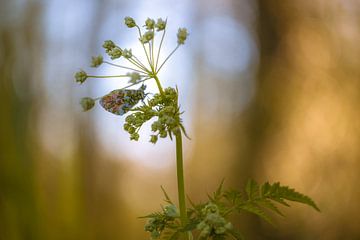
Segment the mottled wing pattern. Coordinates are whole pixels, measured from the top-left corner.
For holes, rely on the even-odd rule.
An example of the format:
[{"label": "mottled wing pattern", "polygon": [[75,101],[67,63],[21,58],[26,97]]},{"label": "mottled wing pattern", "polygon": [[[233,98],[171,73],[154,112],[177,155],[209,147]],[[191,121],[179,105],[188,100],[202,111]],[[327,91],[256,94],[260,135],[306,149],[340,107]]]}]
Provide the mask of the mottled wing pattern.
[{"label": "mottled wing pattern", "polygon": [[140,100],[144,98],[144,88],[142,87],[141,89],[135,90],[122,89],[114,90],[108,94],[102,97],[99,102],[102,107],[107,111],[114,114],[119,115],[123,115],[126,113],[140,101]]},{"label": "mottled wing pattern", "polygon": [[125,91],[123,90],[115,90],[102,97],[99,102],[102,107],[107,111],[114,114],[118,115],[122,115],[125,114],[124,108],[125,100]]}]

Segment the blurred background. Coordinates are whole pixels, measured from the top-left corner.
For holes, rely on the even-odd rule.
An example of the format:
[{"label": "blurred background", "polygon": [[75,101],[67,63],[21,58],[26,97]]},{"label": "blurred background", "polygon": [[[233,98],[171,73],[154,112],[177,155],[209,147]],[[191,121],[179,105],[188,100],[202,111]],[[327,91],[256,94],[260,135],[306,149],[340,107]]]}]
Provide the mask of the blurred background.
[{"label": "blurred background", "polygon": [[[141,23],[148,18],[168,18],[168,34],[164,43],[163,58],[176,46],[176,32],[178,27],[187,27],[190,33],[188,40],[170,60],[160,74],[164,86],[178,86],[185,125],[192,140],[185,140],[186,189],[194,201],[206,200],[206,193],[212,192],[224,177],[226,187],[241,188],[249,176],[259,181],[279,181],[311,196],[322,210],[320,214],[309,208],[299,205],[284,210],[286,218],[275,217],[276,229],[256,217],[246,214],[233,218],[234,224],[250,239],[360,239],[360,187],[360,147],[360,2],[355,0],[270,1],[234,0],[156,0],[152,1],[106,0],[1,0],[0,12],[0,240],[37,239],[147,239],[148,235],[143,230],[144,220],[136,218],[159,208],[163,198],[160,185],[164,186],[172,198],[176,200],[175,143],[168,140],[161,140],[155,146],[148,142],[149,128],[144,128],[140,142],[130,142],[127,135],[122,129],[124,118],[109,114],[98,107],[84,114],[78,104],[80,98],[86,96],[100,96],[125,84],[122,80],[103,80],[91,79],[81,86],[75,84],[73,74],[81,68],[93,74],[119,73],[117,69],[103,67],[96,69],[88,68],[92,56],[104,53],[101,47],[104,40],[111,39],[123,46],[133,48],[135,54],[142,52],[136,46],[136,32],[123,26],[123,17],[131,16]],[[155,89],[151,82],[148,89]]]}]

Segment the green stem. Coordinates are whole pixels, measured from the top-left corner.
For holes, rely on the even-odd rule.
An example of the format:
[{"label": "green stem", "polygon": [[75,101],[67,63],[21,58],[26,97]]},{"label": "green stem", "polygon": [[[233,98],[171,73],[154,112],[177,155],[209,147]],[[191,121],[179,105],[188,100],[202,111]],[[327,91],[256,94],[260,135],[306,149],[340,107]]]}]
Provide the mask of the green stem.
[{"label": "green stem", "polygon": [[156,74],[154,74],[153,78],[155,79],[157,86],[161,95],[165,94],[164,93],[163,89],[162,88],[161,84]]},{"label": "green stem", "polygon": [[[182,144],[182,136],[180,130],[176,135],[176,157],[177,173],[178,193],[179,203],[180,213],[180,217],[181,223],[183,227],[187,224],[187,216],[186,207],[185,194],[184,173],[183,163]],[[187,238],[188,240],[188,236],[187,234]]]},{"label": "green stem", "polygon": [[117,75],[105,76],[101,76],[89,75],[86,77],[91,78],[117,78],[124,77],[128,77],[128,75]]}]

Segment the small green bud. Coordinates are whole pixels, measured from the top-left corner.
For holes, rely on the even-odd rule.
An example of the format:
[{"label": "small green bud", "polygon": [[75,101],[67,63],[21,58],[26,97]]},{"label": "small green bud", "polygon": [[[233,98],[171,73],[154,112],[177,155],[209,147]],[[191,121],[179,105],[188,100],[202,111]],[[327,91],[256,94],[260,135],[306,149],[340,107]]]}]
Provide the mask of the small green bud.
[{"label": "small green bud", "polygon": [[175,205],[167,205],[169,206],[165,206],[164,211],[165,215],[169,217],[178,217],[179,215],[179,213]]},{"label": "small green bud", "polygon": [[128,131],[128,129],[132,126],[128,123],[126,123],[123,125],[123,129],[126,131]]},{"label": "small green bud", "polygon": [[218,206],[216,204],[210,203],[206,205],[202,211],[205,214],[210,213],[214,213],[218,214],[219,213]]},{"label": "small green bud", "polygon": [[154,239],[158,239],[160,237],[160,233],[156,230],[155,230],[151,232],[151,238]]},{"label": "small green bud", "polygon": [[161,128],[161,123],[158,121],[156,121],[152,123],[151,128],[152,131],[155,132]]},{"label": "small green bud", "polygon": [[158,136],[156,135],[151,135],[150,142],[154,144],[158,141]]},{"label": "small green bud", "polygon": [[128,59],[132,57],[132,50],[130,49],[125,49],[122,51],[122,55],[126,58]]},{"label": "small green bud", "polygon": [[129,123],[133,123],[135,120],[135,116],[133,115],[128,115],[125,119],[125,121]]},{"label": "small green bud", "polygon": [[127,27],[132,28],[136,26],[136,23],[134,19],[130,17],[125,17],[124,20],[126,26],[127,24]]},{"label": "small green bud", "polygon": [[93,108],[95,104],[95,100],[91,98],[87,97],[85,97],[81,99],[80,103],[83,110],[83,111],[87,111]]},{"label": "small green bud", "polygon": [[156,25],[155,26],[157,29],[157,31],[161,31],[165,29],[166,27],[166,23],[167,23],[166,19],[165,21],[161,18],[160,17],[157,21]]},{"label": "small green bud", "polygon": [[199,230],[200,230],[204,229],[207,225],[208,226],[204,221],[202,221],[195,227]]},{"label": "small green bud", "polygon": [[208,234],[209,236],[211,230],[210,226],[206,225],[201,232],[199,236],[200,238],[204,238],[208,237]]},{"label": "small green bud", "polygon": [[127,131],[128,131],[129,134],[134,134],[135,132],[135,128],[131,126],[130,126]]},{"label": "small green bud", "polygon": [[219,227],[215,228],[215,233],[218,234],[224,234],[226,231],[227,230],[223,227]]},{"label": "small green bud", "polygon": [[122,51],[119,47],[115,47],[108,52],[108,53],[112,60],[119,58],[122,56]]},{"label": "small green bud", "polygon": [[186,39],[187,39],[188,34],[189,35],[186,28],[179,28],[178,31],[177,36],[178,42],[177,40],[178,44],[184,44]]},{"label": "small green bud", "polygon": [[161,138],[166,138],[167,136],[167,131],[165,130],[160,131],[160,134],[159,134]]},{"label": "small green bud", "polygon": [[133,140],[138,141],[139,138],[139,134],[137,133],[132,133],[130,136],[130,140]]},{"label": "small green bud", "polygon": [[228,230],[230,230],[234,227],[233,226],[231,222],[227,222],[229,223],[226,223],[224,227]]},{"label": "small green bud", "polygon": [[76,82],[80,83],[81,84],[86,81],[86,80],[88,77],[87,73],[84,71],[82,70],[80,71],[75,74],[75,78]]},{"label": "small green bud", "polygon": [[127,76],[131,77],[130,78],[129,83],[135,83],[141,79],[141,77],[139,73],[137,72],[133,72],[131,73],[127,73]]},{"label": "small green bud", "polygon": [[100,66],[103,62],[103,58],[100,54],[99,56],[93,56],[92,59],[91,63],[91,67],[96,67]]},{"label": "small green bud", "polygon": [[105,49],[107,53],[112,50],[112,49],[116,47],[116,46],[113,41],[109,40],[104,41],[104,44],[102,45],[104,49]]},{"label": "small green bud", "polygon": [[154,32],[150,30],[150,31],[145,32],[139,40],[144,44],[147,43],[152,40],[154,36]]},{"label": "small green bud", "polygon": [[145,20],[145,25],[143,26],[145,26],[147,30],[152,30],[153,29],[155,25],[155,21],[153,19],[147,18],[146,22]]}]

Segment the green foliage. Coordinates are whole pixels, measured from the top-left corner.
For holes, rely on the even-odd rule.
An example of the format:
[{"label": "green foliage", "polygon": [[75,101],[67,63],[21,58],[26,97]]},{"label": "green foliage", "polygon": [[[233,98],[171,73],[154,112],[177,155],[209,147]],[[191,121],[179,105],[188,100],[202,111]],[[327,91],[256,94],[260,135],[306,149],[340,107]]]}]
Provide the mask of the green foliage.
[{"label": "green foliage", "polygon": [[281,216],[285,216],[274,203],[279,203],[288,207],[290,206],[286,201],[298,202],[309,206],[320,212],[320,210],[311,198],[287,186],[283,186],[278,182],[271,184],[267,182],[260,186],[255,180],[249,179],[243,191],[233,190],[223,190],[223,181],[213,193],[208,195],[208,201],[206,202],[197,204],[188,199],[191,206],[187,211],[188,219],[187,225],[183,227],[178,221],[179,215],[170,215],[166,209],[176,209],[166,191],[162,188],[165,198],[165,202],[169,204],[164,208],[162,212],[156,212],[145,217],[158,221],[151,220],[156,223],[162,223],[161,227],[156,227],[159,237],[154,239],[174,240],[179,238],[183,232],[191,232],[196,239],[202,240],[206,239],[219,240],[233,238],[231,239],[243,240],[244,238],[240,232],[232,226],[232,224],[227,219],[231,214],[245,212],[257,215],[264,220],[272,225],[274,225],[269,214],[265,212],[268,210]]}]

